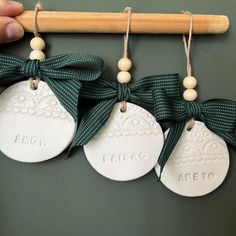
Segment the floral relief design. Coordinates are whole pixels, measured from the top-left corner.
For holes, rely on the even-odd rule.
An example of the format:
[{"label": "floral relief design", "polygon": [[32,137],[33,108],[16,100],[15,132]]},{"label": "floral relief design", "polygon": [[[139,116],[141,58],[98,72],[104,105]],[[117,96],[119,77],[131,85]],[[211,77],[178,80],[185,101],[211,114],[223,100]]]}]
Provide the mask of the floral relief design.
[{"label": "floral relief design", "polygon": [[149,112],[142,108],[136,105],[127,102],[127,108],[126,112],[122,113],[119,108],[120,108],[120,104],[118,102],[114,107],[111,115],[109,119],[103,127],[94,138],[97,139],[108,137],[129,136],[144,135],[148,135],[148,136],[152,135],[156,136],[161,134],[162,131],[159,124],[158,124],[153,116]]},{"label": "floral relief design", "polygon": [[38,90],[31,90],[28,81],[23,81],[13,85],[8,88],[1,94],[0,105],[0,112],[9,112],[26,115],[33,115],[37,117],[43,117],[53,119],[67,120],[73,123],[73,119],[70,114],[66,111],[57,98],[53,93],[46,83],[41,81],[38,86]]},{"label": "floral relief design", "polygon": [[227,146],[224,140],[212,132],[201,122],[195,121],[195,125],[191,131],[185,130],[182,135],[182,136],[174,150],[167,163],[168,166],[173,165],[184,164],[197,163],[211,161],[215,160],[222,161],[228,158],[228,151]]}]

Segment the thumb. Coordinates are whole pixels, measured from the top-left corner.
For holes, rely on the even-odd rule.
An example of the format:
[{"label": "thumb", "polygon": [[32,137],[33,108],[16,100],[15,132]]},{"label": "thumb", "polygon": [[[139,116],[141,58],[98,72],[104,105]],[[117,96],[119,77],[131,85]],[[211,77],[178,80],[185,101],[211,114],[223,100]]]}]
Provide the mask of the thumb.
[{"label": "thumb", "polygon": [[23,5],[20,3],[15,1],[1,0],[0,1],[0,16],[8,16],[13,17],[19,15],[21,12],[22,14],[23,9]]},{"label": "thumb", "polygon": [[19,39],[23,36],[24,32],[24,31],[21,25],[11,17],[13,17],[19,14],[23,11],[23,5],[20,3],[13,1],[4,0],[0,0],[0,43],[4,43],[14,41]]},{"label": "thumb", "polygon": [[12,18],[8,17],[4,17],[0,16],[0,43],[5,43],[15,41],[19,39],[24,36],[24,31],[22,27],[17,21]]}]

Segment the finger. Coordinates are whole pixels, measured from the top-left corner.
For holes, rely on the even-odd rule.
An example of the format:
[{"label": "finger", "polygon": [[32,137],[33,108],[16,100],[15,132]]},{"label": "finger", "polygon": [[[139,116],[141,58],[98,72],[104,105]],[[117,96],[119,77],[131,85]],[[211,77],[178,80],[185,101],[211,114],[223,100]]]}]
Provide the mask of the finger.
[{"label": "finger", "polygon": [[20,14],[23,10],[23,4],[20,3],[15,1],[1,0],[0,1],[0,16],[12,16],[12,17]]},{"label": "finger", "polygon": [[0,43],[5,43],[15,41],[19,39],[24,36],[24,31],[21,25],[16,21],[12,18],[8,17],[4,17],[0,16]]}]

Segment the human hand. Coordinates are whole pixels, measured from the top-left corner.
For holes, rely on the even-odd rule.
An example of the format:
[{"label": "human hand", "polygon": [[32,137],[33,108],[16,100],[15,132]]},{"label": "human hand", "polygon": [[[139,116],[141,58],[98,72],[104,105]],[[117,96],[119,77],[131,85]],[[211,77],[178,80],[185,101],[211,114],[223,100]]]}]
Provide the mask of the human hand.
[{"label": "human hand", "polygon": [[19,15],[23,10],[23,4],[14,1],[4,0],[0,0],[0,44],[15,41],[19,39],[24,36],[24,31],[22,27],[13,17]]}]

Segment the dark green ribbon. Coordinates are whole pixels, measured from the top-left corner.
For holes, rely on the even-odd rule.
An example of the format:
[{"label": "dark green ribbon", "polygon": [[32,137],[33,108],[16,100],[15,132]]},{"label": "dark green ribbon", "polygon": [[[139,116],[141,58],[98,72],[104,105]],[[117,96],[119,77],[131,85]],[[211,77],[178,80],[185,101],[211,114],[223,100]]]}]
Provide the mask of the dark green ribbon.
[{"label": "dark green ribbon", "polygon": [[[235,134],[236,126],[236,102],[234,101],[223,99],[212,99],[202,103],[194,101],[195,102],[191,102],[183,100],[177,100],[170,97],[166,94],[166,95],[160,96],[160,100],[155,104],[155,114],[157,121],[174,121],[170,129],[168,134],[163,148],[158,161],[162,171],[168,159],[179,140],[181,136],[183,131],[186,127],[188,121],[193,118],[200,121],[204,122],[207,128],[224,139],[228,143],[236,147],[236,138]],[[158,112],[160,110],[163,112]]]},{"label": "dark green ribbon", "polygon": [[0,85],[5,85],[21,81],[30,77],[38,77],[46,82],[51,89],[68,112],[71,114],[75,121],[77,120],[78,112],[78,104],[79,92],[82,86],[81,81],[92,81],[100,77],[103,67],[103,60],[99,57],[91,55],[86,55],[75,53],[70,53],[68,54],[64,54],[47,59],[43,61],[35,60],[26,60],[12,56],[6,55],[0,55]]},{"label": "dark green ribbon", "polygon": [[[87,144],[95,134],[99,131],[109,118],[115,104],[116,103],[122,101],[127,101],[136,104],[145,108],[153,108],[154,104],[158,101],[163,89],[170,97],[180,98],[180,85],[179,81],[178,74],[172,74],[168,75],[163,75],[146,77],[136,82],[132,83],[127,83],[122,84],[115,82],[110,81],[103,78],[97,80],[92,83],[85,82],[82,87],[80,97],[92,99],[97,101],[96,105],[87,112],[84,115],[80,123],[78,130],[71,147],[80,146]],[[158,112],[162,112],[161,110]]]}]

